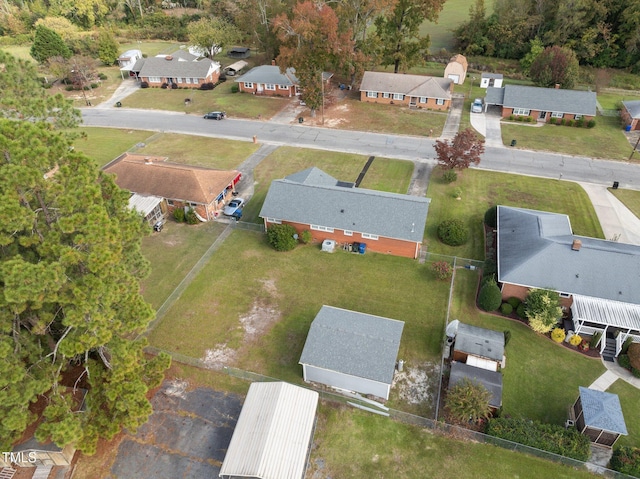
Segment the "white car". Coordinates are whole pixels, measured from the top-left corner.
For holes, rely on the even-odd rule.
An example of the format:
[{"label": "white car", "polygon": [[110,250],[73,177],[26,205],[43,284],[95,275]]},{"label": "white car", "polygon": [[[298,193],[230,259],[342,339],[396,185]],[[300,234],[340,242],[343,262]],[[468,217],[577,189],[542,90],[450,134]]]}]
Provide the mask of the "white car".
[{"label": "white car", "polygon": [[474,113],[482,113],[483,109],[483,100],[480,98],[476,98],[473,103],[471,107],[471,111]]},{"label": "white car", "polygon": [[242,207],[244,203],[244,199],[240,198],[235,198],[232,200],[224,207],[223,212],[224,215],[230,216],[234,215],[235,212]]}]

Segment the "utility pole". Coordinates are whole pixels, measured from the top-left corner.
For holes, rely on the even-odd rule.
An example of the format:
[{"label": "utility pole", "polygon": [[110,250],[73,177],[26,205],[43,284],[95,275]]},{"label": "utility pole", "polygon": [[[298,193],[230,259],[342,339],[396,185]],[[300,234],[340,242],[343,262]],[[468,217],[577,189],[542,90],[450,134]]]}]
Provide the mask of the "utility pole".
[{"label": "utility pole", "polygon": [[639,134],[638,139],[629,157],[629,160],[631,160],[640,142],[640,136]]},{"label": "utility pole", "polygon": [[323,73],[322,69],[320,73],[321,85],[321,94],[322,98],[321,111],[321,124],[324,125],[324,82]]}]

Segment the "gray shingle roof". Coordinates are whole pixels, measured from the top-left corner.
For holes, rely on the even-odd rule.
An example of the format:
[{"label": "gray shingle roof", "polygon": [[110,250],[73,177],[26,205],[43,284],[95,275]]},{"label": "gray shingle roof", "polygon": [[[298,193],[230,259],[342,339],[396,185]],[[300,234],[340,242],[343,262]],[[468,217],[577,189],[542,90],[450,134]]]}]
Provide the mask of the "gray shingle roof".
[{"label": "gray shingle roof", "polygon": [[500,79],[504,78],[503,77],[503,74],[497,73],[484,72],[481,74],[481,78]]},{"label": "gray shingle roof", "polygon": [[387,192],[341,186],[336,186],[338,181],[315,167],[312,171],[301,172],[272,182],[260,212],[260,217],[269,218],[328,227],[414,242],[422,242],[430,199]]},{"label": "gray shingle roof", "polygon": [[441,99],[451,99],[451,90],[452,80],[445,78],[434,77],[418,75],[400,74],[366,71],[361,82],[360,91],[369,91],[404,94],[419,97],[423,97]]},{"label": "gray shingle roof", "polygon": [[580,397],[586,426],[595,428],[624,435],[628,434],[618,395],[583,387],[579,387]]},{"label": "gray shingle roof", "polygon": [[503,378],[501,372],[491,371],[469,365],[456,361],[452,362],[449,381],[449,388],[453,387],[458,384],[466,378],[478,383],[485,387],[491,395],[489,403],[492,407],[499,408],[502,404]]},{"label": "gray shingle roof", "polygon": [[299,363],[313,366],[387,384],[391,384],[393,378],[404,322],[373,315],[346,310],[324,305],[320,310],[311,325]]},{"label": "gray shingle roof", "polygon": [[[214,71],[219,68],[219,64],[208,59],[204,59],[196,61],[188,61],[173,57],[171,61],[163,57],[144,58],[144,63],[140,69],[139,74],[140,77],[169,77],[173,78],[177,77],[202,78],[206,78],[207,74],[212,66],[215,66]],[[135,66],[138,67],[138,62]]]},{"label": "gray shingle roof", "polygon": [[636,100],[634,101],[624,101],[622,102],[625,107],[631,116],[632,118],[636,119],[640,118],[640,100]]},{"label": "gray shingle roof", "polygon": [[280,72],[280,68],[278,66],[270,65],[262,65],[253,68],[243,75],[234,80],[237,82],[245,82],[265,84],[270,84],[288,86],[297,85],[299,82],[295,74],[295,68],[288,68],[284,74]]},{"label": "gray shingle roof", "polygon": [[502,361],[504,354],[504,333],[459,322],[455,339],[454,350],[464,352],[476,356],[496,361]]},{"label": "gray shingle roof", "polygon": [[542,111],[567,113],[594,116],[596,115],[596,92],[572,90],[514,85],[506,85],[504,88],[504,99],[503,106],[509,108],[523,108]]},{"label": "gray shingle roof", "polygon": [[485,98],[485,103],[491,105],[498,105],[502,106],[504,102],[504,88],[492,87],[488,87]]},{"label": "gray shingle roof", "polygon": [[[502,282],[537,288],[546,288],[561,292],[636,304],[640,304],[640,247],[633,245],[573,235],[568,217],[560,214],[502,206],[498,206],[498,280]],[[581,239],[582,245],[579,251],[572,251],[573,239]]]}]

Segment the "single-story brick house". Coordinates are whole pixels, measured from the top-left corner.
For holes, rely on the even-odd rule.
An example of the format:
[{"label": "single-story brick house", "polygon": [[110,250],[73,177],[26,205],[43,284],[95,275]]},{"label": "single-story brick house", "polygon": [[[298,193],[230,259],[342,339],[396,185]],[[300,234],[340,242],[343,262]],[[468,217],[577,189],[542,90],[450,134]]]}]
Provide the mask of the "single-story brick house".
[{"label": "single-story brick house", "polygon": [[502,117],[507,118],[511,116],[530,116],[535,120],[541,122],[549,122],[552,118],[570,120],[582,119],[588,121],[596,117],[596,92],[571,90],[555,88],[545,88],[515,85],[506,85],[502,88],[488,87],[485,101],[486,105],[496,105],[502,107]]},{"label": "single-story brick house", "polygon": [[427,108],[437,110],[446,110],[450,109],[454,82],[450,79],[419,75],[400,74],[366,71],[363,76],[360,87],[361,101],[368,102],[390,104],[396,104],[419,108]]},{"label": "single-story brick house", "polygon": [[240,91],[254,94],[274,96],[291,97],[299,94],[299,81],[295,75],[295,68],[288,68],[283,74],[277,65],[262,65],[253,68],[234,81],[238,83]]},{"label": "single-story brick house", "polygon": [[584,387],[579,387],[579,397],[570,409],[570,416],[574,423],[577,430],[588,437],[592,443],[608,447],[612,447],[621,435],[628,435],[627,429],[618,395]]},{"label": "single-story brick house", "polygon": [[139,80],[147,83],[151,87],[160,87],[165,84],[170,88],[174,86],[182,88],[198,88],[202,85],[217,82],[220,75],[220,64],[207,58],[200,58],[186,51],[179,50],[169,55],[164,55],[138,60],[135,65],[133,70]]},{"label": "single-story brick house", "polygon": [[388,399],[395,371],[404,322],[324,305],[313,320],[299,362],[303,367],[303,377],[306,382],[316,382],[336,388],[363,394],[370,394],[379,398]]},{"label": "single-story brick house", "polygon": [[481,385],[490,393],[489,407],[494,411],[498,409],[502,406],[503,378],[502,373],[480,368],[463,363],[455,361],[451,363],[448,387],[449,389],[459,384],[465,379]]},{"label": "single-story brick house", "polygon": [[445,68],[444,74],[444,78],[452,80],[454,84],[458,84],[459,85],[463,84],[466,78],[467,74],[468,63],[466,57],[460,54],[457,54],[451,58],[449,62]]},{"label": "single-story brick house", "polygon": [[622,101],[622,109],[620,112],[621,117],[627,127],[631,130],[640,130],[640,100],[636,100],[632,101]]},{"label": "single-story brick house", "polygon": [[234,430],[218,476],[223,479],[301,479],[305,476],[309,451],[312,442],[319,394],[314,391],[282,382],[256,382],[251,384]]},{"label": "single-story brick house", "polygon": [[469,365],[469,366],[484,369],[490,371],[499,371],[504,355],[504,345],[505,341],[503,332],[492,330],[471,325],[460,322],[457,327],[453,349],[452,360]]},{"label": "single-story brick house", "polygon": [[640,341],[640,246],[574,235],[568,216],[555,213],[503,206],[497,206],[497,272],[503,298],[516,297],[524,300],[531,288],[541,288],[559,292],[563,307],[571,310],[574,333],[585,335],[591,335],[599,331],[603,338],[600,347],[601,354],[610,342],[613,355],[618,356],[626,339],[630,337],[636,342]]},{"label": "single-story brick house", "polygon": [[400,194],[357,188],[353,183],[341,182],[319,169],[314,167],[272,182],[259,215],[263,220],[266,229],[275,224],[290,224],[300,233],[310,230],[314,242],[322,242],[327,239],[334,240],[340,245],[365,242],[367,251],[417,258],[420,253],[430,199]]},{"label": "single-story brick house", "polygon": [[484,72],[481,74],[480,87],[483,88],[494,87],[498,88],[502,87],[503,79],[503,74],[495,73]]},{"label": "single-story brick house", "polygon": [[201,221],[213,220],[218,216],[224,206],[225,200],[231,196],[235,186],[241,178],[240,172],[233,170],[217,170],[178,164],[168,163],[166,158],[125,153],[108,164],[102,169],[107,173],[115,175],[115,182],[120,188],[144,196],[156,196],[166,199],[168,213],[172,213],[174,209],[188,207],[193,208]]}]

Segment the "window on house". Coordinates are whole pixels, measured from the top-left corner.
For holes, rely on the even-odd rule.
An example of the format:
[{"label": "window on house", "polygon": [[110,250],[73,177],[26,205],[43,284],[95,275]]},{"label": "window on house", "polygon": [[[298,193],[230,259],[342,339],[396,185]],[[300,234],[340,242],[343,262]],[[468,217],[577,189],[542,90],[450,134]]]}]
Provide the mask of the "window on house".
[{"label": "window on house", "polygon": [[554,118],[563,118],[564,114],[561,112],[552,112],[551,117]]},{"label": "window on house", "polygon": [[185,77],[185,80],[187,84],[191,84],[191,78],[187,77],[186,79]]},{"label": "window on house", "polygon": [[177,77],[176,79],[176,83],[183,83],[183,79],[181,77]]},{"label": "window on house", "polygon": [[404,94],[394,93],[393,95],[393,99],[396,100],[404,100]]},{"label": "window on house", "polygon": [[570,293],[566,293],[560,292],[559,295],[562,298],[570,298],[571,296],[571,294]]},{"label": "window on house", "polygon": [[273,218],[267,217],[266,220],[267,222],[275,224],[281,224],[281,220]]},{"label": "window on house", "polygon": [[276,88],[275,84],[265,84],[265,90],[275,91],[276,89]]},{"label": "window on house", "polygon": [[278,85],[278,88],[282,90],[287,90],[289,87],[286,85]]},{"label": "window on house", "polygon": [[425,97],[420,97],[419,102],[419,103],[423,104],[427,103],[427,98]]},{"label": "window on house", "polygon": [[159,83],[161,82],[161,78],[156,76],[150,76],[149,79],[149,83]]},{"label": "window on house", "polygon": [[444,99],[436,99],[436,104],[439,105],[444,105]]},{"label": "window on house", "polygon": [[196,78],[193,78],[192,81],[193,84],[198,84],[200,83],[200,79]]},{"label": "window on house", "polygon": [[346,236],[353,236],[353,231],[348,230],[344,230],[343,233]]},{"label": "window on house", "polygon": [[575,120],[579,120],[582,119],[582,115],[576,114],[574,117]]},{"label": "window on house", "polygon": [[514,115],[519,116],[527,116],[530,114],[530,110],[529,109],[519,108],[514,108],[513,113]]},{"label": "window on house", "polygon": [[382,95],[383,98],[388,99],[390,98],[390,93],[386,92],[385,91]]},{"label": "window on house", "polygon": [[252,88],[254,87],[252,82],[244,82],[244,88]]},{"label": "window on house", "polygon": [[169,199],[167,199],[167,204],[170,206],[174,206],[174,201]]},{"label": "window on house", "polygon": [[310,229],[312,230],[319,231],[327,232],[331,233],[334,232],[334,228],[316,225],[310,225]]},{"label": "window on house", "polygon": [[361,235],[363,239],[377,240],[380,238],[378,237],[380,236],[371,234],[363,233]]},{"label": "window on house", "polygon": [[370,98],[377,98],[378,94],[378,92],[374,91],[367,91],[367,97]]}]

